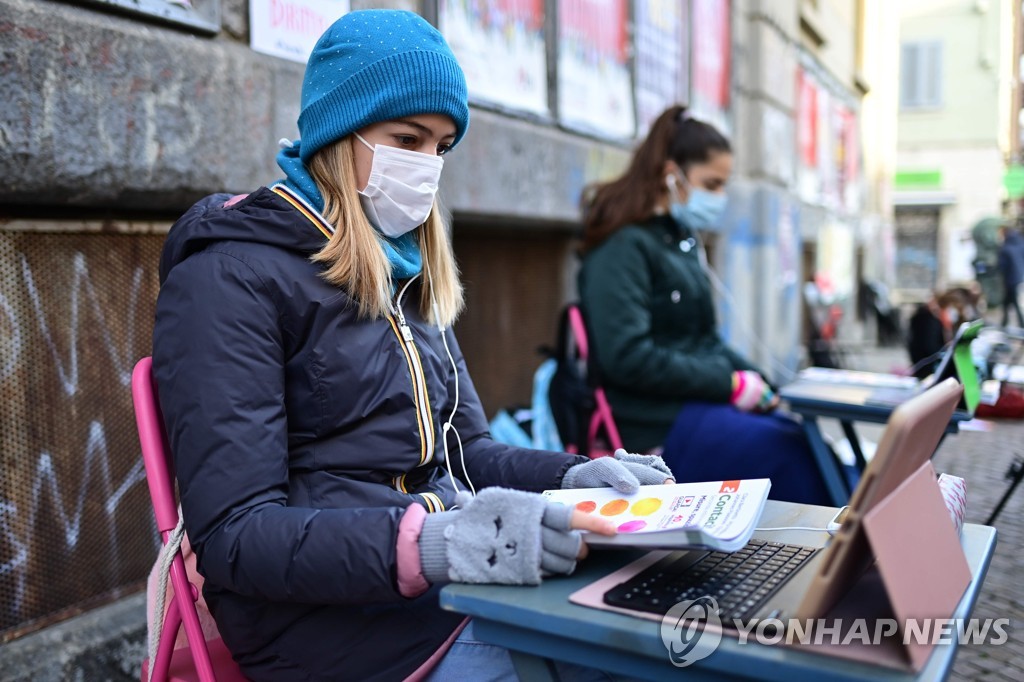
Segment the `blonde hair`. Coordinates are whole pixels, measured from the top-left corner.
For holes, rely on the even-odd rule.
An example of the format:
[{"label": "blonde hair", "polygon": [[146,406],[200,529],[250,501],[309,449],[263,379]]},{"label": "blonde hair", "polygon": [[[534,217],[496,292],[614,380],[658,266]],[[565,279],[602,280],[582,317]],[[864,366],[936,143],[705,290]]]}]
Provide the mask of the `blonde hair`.
[{"label": "blonde hair", "polygon": [[[359,316],[374,319],[385,318],[391,309],[392,286],[391,281],[392,270],[381,242],[383,238],[371,225],[363,212],[355,184],[356,168],[351,135],[321,149],[310,160],[309,171],[324,199],[323,215],[336,229],[325,247],[312,257],[313,261],[326,264],[328,269],[321,275],[329,282],[345,290],[357,304]],[[462,310],[464,298],[446,223],[437,200],[423,225],[418,228],[418,238],[424,270],[419,305],[421,316],[433,324],[450,326]]]}]

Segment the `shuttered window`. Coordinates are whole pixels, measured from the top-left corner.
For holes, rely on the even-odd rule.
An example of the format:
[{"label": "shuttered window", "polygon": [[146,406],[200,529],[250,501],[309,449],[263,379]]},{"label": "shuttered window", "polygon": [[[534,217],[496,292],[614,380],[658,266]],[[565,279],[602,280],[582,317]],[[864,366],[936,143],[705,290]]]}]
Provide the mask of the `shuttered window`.
[{"label": "shuttered window", "polygon": [[900,92],[900,104],[902,109],[937,108],[942,106],[942,44],[936,40],[927,42],[909,42],[901,45]]}]

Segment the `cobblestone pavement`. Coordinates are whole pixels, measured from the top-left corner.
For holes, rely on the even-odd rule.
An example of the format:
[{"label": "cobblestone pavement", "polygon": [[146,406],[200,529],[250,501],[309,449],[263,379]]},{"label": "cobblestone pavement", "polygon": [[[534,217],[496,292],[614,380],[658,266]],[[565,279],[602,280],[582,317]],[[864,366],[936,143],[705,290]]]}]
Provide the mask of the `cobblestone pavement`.
[{"label": "cobblestone pavement", "polygon": [[[997,530],[997,546],[973,614],[977,618],[1009,618],[1008,641],[1001,645],[964,645],[959,648],[950,680],[1018,681],[1024,679],[1024,589],[1024,485],[1020,484],[993,524]],[[966,522],[981,524],[985,522],[1009,486],[1006,473],[1016,457],[1024,457],[1024,420],[990,420],[990,431],[965,431],[945,439],[933,460],[936,470],[965,478],[968,487]],[[873,348],[850,356],[846,363],[850,368],[874,371],[888,371],[909,365],[905,352],[899,348]],[[882,427],[857,427],[861,438],[877,442]],[[824,430],[835,437],[842,437],[839,428],[830,425]]]}]

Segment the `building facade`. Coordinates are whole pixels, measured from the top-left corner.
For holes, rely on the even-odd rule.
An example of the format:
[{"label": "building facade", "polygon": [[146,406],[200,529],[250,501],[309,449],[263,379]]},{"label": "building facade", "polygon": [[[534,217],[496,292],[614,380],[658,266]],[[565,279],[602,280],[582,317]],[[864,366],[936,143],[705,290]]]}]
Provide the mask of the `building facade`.
[{"label": "building facade", "polygon": [[1012,0],[948,0],[941,2],[906,0],[900,4],[900,65],[897,172],[894,181],[898,245],[896,284],[908,300],[925,300],[931,292],[957,282],[975,280],[975,246],[970,229],[984,218],[1003,216],[1007,211],[1004,180],[1011,153],[1011,122],[1014,73],[1015,8]]}]

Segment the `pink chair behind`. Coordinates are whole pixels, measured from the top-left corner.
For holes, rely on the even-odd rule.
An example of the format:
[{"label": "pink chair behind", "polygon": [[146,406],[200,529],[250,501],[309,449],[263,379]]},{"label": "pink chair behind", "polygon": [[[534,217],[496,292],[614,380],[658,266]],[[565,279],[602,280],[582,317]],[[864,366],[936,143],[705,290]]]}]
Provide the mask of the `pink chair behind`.
[{"label": "pink chair behind", "polygon": [[[206,641],[195,605],[199,593],[188,578],[181,549],[174,554],[170,569],[170,582],[173,594],[160,635],[160,643],[154,662],[143,660],[141,680],[147,682],[149,665],[153,665],[152,679],[156,682],[232,682],[246,679],[220,638]],[[152,359],[146,356],[135,365],[132,378],[132,397],[148,485],[158,530],[165,544],[179,521],[175,497],[173,465],[152,374]],[[183,624],[189,647],[174,649],[175,640],[179,629]]]},{"label": "pink chair behind", "polygon": [[[602,387],[596,386],[593,390],[594,394],[595,408],[590,418],[587,434],[588,444],[588,453],[591,458],[610,455],[610,452],[599,447],[598,435],[603,427],[608,444],[613,451],[624,446],[613,417],[610,405]],[[586,364],[589,360],[589,347],[586,329],[580,308],[576,305],[569,305],[568,310],[569,321],[579,357]]]}]

